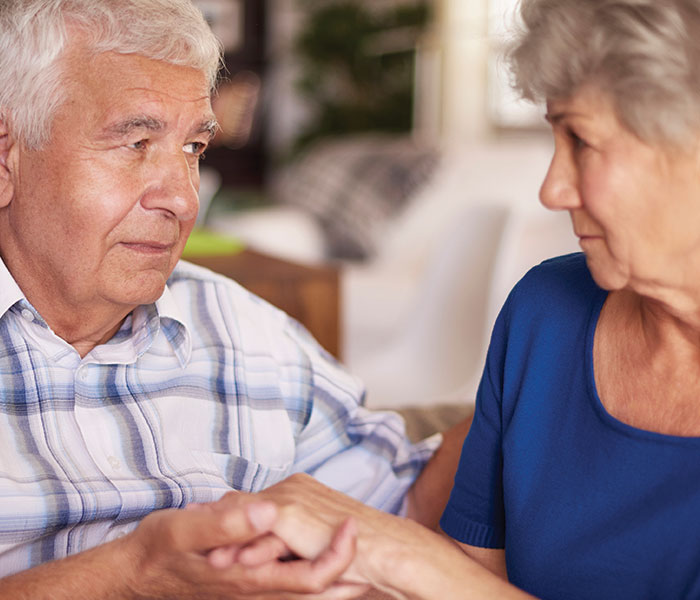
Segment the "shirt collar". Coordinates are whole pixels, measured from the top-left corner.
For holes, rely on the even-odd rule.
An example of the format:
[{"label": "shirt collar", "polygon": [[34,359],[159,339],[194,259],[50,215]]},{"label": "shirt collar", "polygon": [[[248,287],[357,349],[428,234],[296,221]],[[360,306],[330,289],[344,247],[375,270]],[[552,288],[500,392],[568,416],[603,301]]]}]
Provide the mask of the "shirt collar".
[{"label": "shirt collar", "polygon": [[3,260],[0,257],[0,318],[14,305],[19,301],[26,298],[7,268]]},{"label": "shirt collar", "polygon": [[[160,327],[173,348],[174,353],[183,367],[189,362],[191,354],[191,324],[186,319],[167,284],[162,294],[155,304],[136,307],[133,312],[132,319],[132,334],[140,335],[136,331],[140,328],[143,333],[136,343],[139,356],[147,351],[151,344],[152,339]],[[0,257],[0,318],[4,316],[7,311],[19,302],[26,299],[24,294],[19,287]]]},{"label": "shirt collar", "polygon": [[155,304],[155,308],[160,320],[163,332],[170,342],[178,359],[183,367],[189,362],[191,356],[192,344],[190,331],[192,330],[192,323],[188,320],[178,304],[173,294],[167,285],[162,294]]}]

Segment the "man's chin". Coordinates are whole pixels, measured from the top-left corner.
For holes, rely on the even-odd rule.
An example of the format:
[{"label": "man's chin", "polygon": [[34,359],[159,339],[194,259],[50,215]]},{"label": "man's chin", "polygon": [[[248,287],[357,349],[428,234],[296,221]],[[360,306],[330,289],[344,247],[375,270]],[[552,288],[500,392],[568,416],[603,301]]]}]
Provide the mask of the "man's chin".
[{"label": "man's chin", "polygon": [[119,297],[121,303],[134,306],[156,302],[163,294],[170,272],[154,271],[147,271],[126,279],[120,289],[115,290],[115,295]]}]

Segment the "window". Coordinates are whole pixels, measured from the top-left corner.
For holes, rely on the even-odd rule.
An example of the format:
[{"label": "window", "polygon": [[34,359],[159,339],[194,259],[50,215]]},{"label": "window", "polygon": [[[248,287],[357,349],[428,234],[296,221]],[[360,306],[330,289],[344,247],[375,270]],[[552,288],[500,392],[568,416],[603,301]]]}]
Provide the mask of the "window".
[{"label": "window", "polygon": [[503,60],[504,43],[516,20],[516,9],[518,0],[489,0],[489,28],[488,35],[491,43],[488,54],[488,80],[487,85],[489,116],[495,127],[512,128],[544,128],[544,122],[542,116],[544,112],[543,107],[521,99],[511,87],[510,82],[510,74],[506,65]]}]

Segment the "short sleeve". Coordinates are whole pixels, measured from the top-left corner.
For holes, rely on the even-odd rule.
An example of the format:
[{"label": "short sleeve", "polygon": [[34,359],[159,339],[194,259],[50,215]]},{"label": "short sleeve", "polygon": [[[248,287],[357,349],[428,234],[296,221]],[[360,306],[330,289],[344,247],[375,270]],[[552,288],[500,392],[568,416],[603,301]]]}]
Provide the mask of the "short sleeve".
[{"label": "short sleeve", "polygon": [[505,355],[508,304],[506,304],[495,324],[483,374],[477,394],[475,414],[469,433],[465,441],[451,494],[440,523],[441,528],[449,535],[460,542],[484,548],[503,548],[505,544],[505,524],[503,494],[502,407],[503,374]]}]

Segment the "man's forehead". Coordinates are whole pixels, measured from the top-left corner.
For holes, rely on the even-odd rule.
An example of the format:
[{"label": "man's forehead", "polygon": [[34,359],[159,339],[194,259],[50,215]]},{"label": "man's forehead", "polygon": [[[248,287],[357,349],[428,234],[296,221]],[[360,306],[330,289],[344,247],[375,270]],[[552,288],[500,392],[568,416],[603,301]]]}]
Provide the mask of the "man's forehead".
[{"label": "man's forehead", "polygon": [[216,126],[210,100],[210,92],[206,74],[200,70],[151,59],[138,55],[124,55],[108,52],[91,56],[89,60],[83,60],[83,69],[72,59],[64,74],[66,101],[61,105],[53,124],[69,131],[81,130],[90,139],[117,139],[134,130],[152,131],[175,130],[187,135],[214,130]]},{"label": "man's forehead", "polygon": [[210,97],[210,88],[206,73],[202,70],[175,64],[135,54],[121,54],[114,52],[106,52],[85,56],[74,50],[66,55],[65,72],[65,83],[77,94],[89,94],[95,97],[105,96],[109,98],[130,97],[137,98],[150,96],[154,99],[170,100],[182,102],[208,102]]}]

